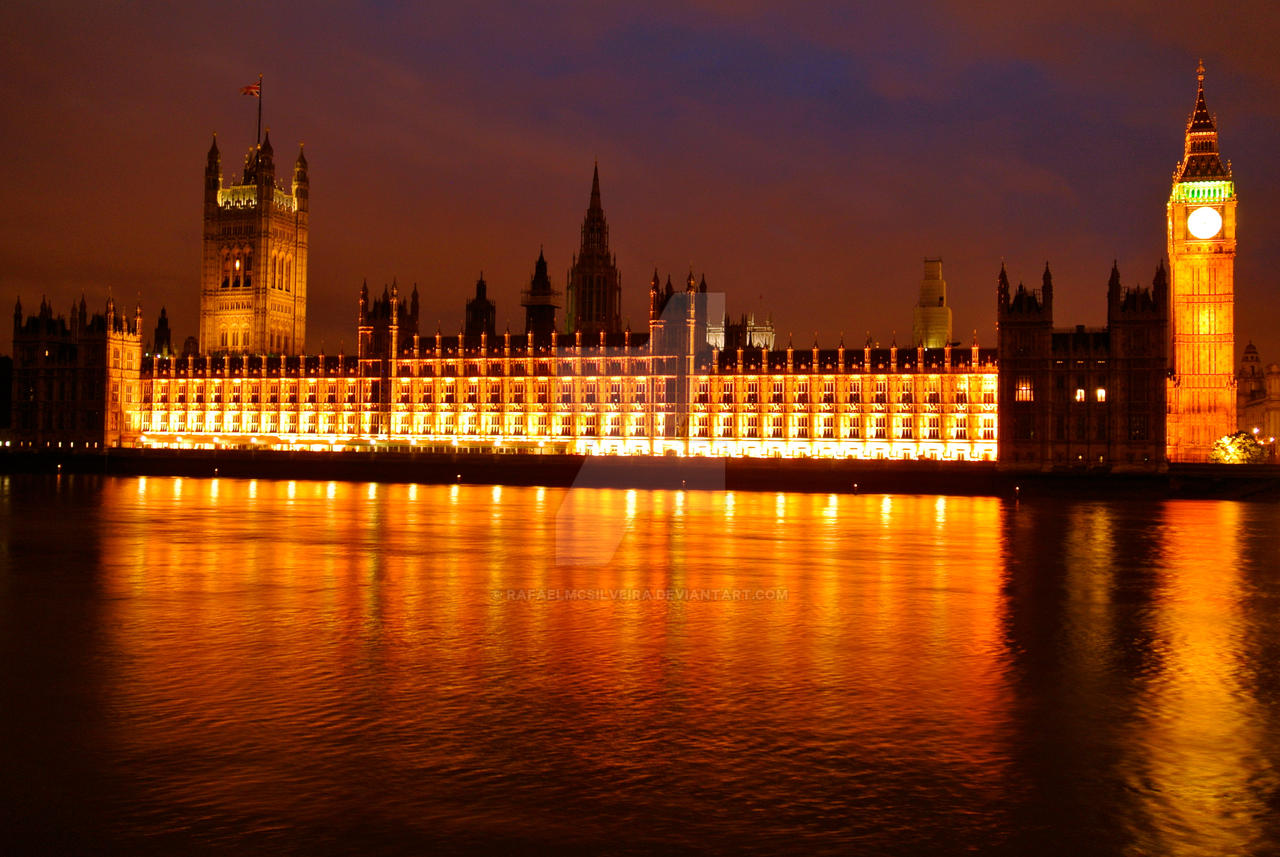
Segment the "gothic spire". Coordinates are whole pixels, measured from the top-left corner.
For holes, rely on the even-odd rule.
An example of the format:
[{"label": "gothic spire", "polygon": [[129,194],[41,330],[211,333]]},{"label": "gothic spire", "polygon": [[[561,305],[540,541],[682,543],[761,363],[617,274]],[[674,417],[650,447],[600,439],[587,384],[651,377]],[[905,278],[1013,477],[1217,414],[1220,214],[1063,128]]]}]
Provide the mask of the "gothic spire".
[{"label": "gothic spire", "polygon": [[601,197],[598,170],[598,160],[593,167],[593,175],[591,195],[589,205],[589,210],[602,210]]},{"label": "gothic spire", "polygon": [[1113,266],[1111,270],[1108,282],[1108,297],[1110,301],[1118,301],[1122,294],[1122,288],[1118,266],[1118,260],[1113,260]]},{"label": "gothic spire", "polygon": [[1177,171],[1178,182],[1194,181],[1230,180],[1231,176],[1230,170],[1223,165],[1218,149],[1218,134],[1214,118],[1207,108],[1204,93],[1204,67],[1202,61],[1197,68],[1198,89],[1195,108],[1188,120],[1185,143],[1184,158]]},{"label": "gothic spire", "polygon": [[1196,105],[1190,120],[1188,131],[1216,131],[1213,118],[1207,109],[1204,96],[1204,84],[1205,68],[1201,59],[1197,69],[1198,91]]}]

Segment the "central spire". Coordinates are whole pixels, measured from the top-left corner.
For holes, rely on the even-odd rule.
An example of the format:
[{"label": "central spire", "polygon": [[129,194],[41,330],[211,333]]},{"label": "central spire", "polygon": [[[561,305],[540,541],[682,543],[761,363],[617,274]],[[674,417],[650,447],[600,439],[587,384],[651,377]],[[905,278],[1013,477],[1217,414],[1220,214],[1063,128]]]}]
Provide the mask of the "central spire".
[{"label": "central spire", "polygon": [[607,222],[602,208],[598,166],[598,162],[593,168],[592,189],[588,208],[584,218],[581,235],[580,258],[599,256],[606,259],[610,256],[608,245],[608,231]]},{"label": "central spire", "polygon": [[581,228],[581,241],[578,254],[573,260],[568,279],[566,315],[566,333],[581,331],[589,335],[621,332],[621,311],[620,278],[609,245],[608,225],[602,208],[598,166],[598,162],[593,165],[592,186],[590,200]]}]

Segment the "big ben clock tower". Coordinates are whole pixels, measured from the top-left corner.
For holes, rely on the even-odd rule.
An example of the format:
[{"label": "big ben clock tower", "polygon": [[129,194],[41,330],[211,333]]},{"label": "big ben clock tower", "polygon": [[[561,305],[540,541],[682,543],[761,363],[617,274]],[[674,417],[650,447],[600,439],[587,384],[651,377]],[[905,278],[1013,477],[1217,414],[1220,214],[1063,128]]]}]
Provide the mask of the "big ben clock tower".
[{"label": "big ben clock tower", "polygon": [[1171,277],[1170,294],[1170,317],[1172,332],[1172,374],[1167,384],[1169,461],[1206,461],[1216,439],[1236,431],[1236,400],[1234,375],[1233,274],[1236,245],[1236,195],[1229,162],[1225,166],[1220,158],[1215,120],[1206,107],[1203,84],[1204,70],[1202,62],[1197,71],[1199,84],[1195,108],[1187,125],[1184,157],[1176,169],[1167,208],[1167,238]]}]

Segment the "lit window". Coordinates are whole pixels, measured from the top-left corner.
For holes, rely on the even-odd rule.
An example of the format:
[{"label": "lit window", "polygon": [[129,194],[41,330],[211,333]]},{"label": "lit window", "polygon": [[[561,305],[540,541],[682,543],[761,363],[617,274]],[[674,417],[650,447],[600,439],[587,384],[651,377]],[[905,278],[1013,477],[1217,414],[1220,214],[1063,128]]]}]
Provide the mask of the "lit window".
[{"label": "lit window", "polygon": [[1032,379],[1026,376],[1022,376],[1017,379],[1016,385],[1015,400],[1022,402],[1029,402],[1034,401],[1034,396]]},{"label": "lit window", "polygon": [[1097,402],[1102,403],[1106,402],[1106,392],[1105,388],[1100,387],[1096,389],[1096,398]]},{"label": "lit window", "polygon": [[1075,392],[1075,402],[1084,402],[1086,399],[1086,391],[1082,388],[1077,388]]}]

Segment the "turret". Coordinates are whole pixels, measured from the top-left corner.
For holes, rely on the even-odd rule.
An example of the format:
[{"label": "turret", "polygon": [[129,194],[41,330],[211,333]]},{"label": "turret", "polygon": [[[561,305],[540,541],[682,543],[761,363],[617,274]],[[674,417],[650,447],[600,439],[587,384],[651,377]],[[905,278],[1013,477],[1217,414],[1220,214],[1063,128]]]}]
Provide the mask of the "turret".
[{"label": "turret", "polygon": [[297,200],[298,210],[304,212],[308,210],[309,187],[308,165],[303,150],[303,145],[299,144],[299,152],[295,164],[293,176],[292,192]]},{"label": "turret", "polygon": [[1052,318],[1053,287],[1052,276],[1048,262],[1046,261],[1044,272],[1042,276],[1042,286],[1041,295],[1042,307],[1047,314]]},{"label": "turret", "polygon": [[205,176],[205,206],[212,205],[216,208],[218,192],[221,188],[221,160],[216,138],[215,133],[207,157]]},{"label": "turret", "polygon": [[478,337],[484,335],[492,336],[496,335],[496,305],[487,298],[487,286],[482,271],[475,287],[475,297],[466,303],[464,335],[468,337]]},{"label": "turret", "polygon": [[541,246],[539,255],[535,263],[535,269],[527,289],[522,292],[521,303],[525,308],[525,332],[531,336],[530,344],[549,345],[554,341],[556,309],[560,306],[557,293],[553,291],[548,274],[548,267]]},{"label": "turret", "polygon": [[399,353],[399,317],[400,311],[398,293],[398,284],[394,278],[391,286],[389,306],[390,310],[388,328],[388,356],[395,360]]},{"label": "turret", "polygon": [[259,177],[261,178],[264,172],[274,173],[273,148],[269,138],[269,128],[264,135],[262,143],[258,151],[258,155]]},{"label": "turret", "polygon": [[655,320],[659,318],[661,310],[660,278],[656,267],[650,285],[649,297],[650,305],[650,319]]},{"label": "turret", "polygon": [[1154,274],[1152,284],[1152,296],[1158,307],[1165,307],[1168,296],[1168,274],[1163,259],[1161,259]]}]

